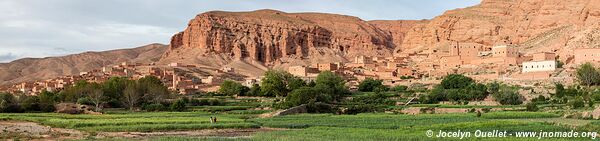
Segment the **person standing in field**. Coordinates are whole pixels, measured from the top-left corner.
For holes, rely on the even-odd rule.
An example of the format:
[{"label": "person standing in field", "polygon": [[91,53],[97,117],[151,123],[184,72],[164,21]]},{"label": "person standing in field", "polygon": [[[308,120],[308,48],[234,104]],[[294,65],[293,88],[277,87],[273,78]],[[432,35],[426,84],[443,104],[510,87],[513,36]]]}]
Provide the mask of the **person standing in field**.
[{"label": "person standing in field", "polygon": [[214,120],[212,116],[211,116],[209,120],[210,120],[211,123],[214,123]]}]

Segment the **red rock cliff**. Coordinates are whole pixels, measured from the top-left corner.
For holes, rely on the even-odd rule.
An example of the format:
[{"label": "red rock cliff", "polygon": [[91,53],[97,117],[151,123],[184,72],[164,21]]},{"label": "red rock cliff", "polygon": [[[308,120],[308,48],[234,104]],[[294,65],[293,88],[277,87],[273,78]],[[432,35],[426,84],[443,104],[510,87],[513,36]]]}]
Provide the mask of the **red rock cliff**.
[{"label": "red rock cliff", "polygon": [[349,16],[331,14],[309,13],[288,13],[272,10],[259,10],[250,12],[223,12],[217,11],[209,12],[198,15],[190,21],[187,28],[183,31],[173,36],[171,42],[171,51],[180,48],[197,48],[201,50],[205,53],[227,54],[235,58],[249,58],[266,63],[270,63],[282,58],[303,58],[310,57],[311,50],[319,48],[325,48],[332,49],[339,52],[344,55],[387,53],[389,54],[395,47],[389,34],[358,18]]}]

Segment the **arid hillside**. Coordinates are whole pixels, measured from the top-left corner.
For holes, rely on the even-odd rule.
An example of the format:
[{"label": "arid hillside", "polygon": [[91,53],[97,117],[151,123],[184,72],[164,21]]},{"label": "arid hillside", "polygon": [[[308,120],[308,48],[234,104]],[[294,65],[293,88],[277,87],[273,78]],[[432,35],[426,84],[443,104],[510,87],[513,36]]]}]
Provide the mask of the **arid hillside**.
[{"label": "arid hillside", "polygon": [[157,61],[167,48],[168,45],[154,44],[153,44],[130,49],[126,49],[98,52],[88,52],[77,54],[57,57],[37,58],[26,58],[13,61],[9,63],[0,63],[0,85],[22,82],[27,81],[48,79],[66,75],[77,75],[83,71],[88,71],[110,65],[127,61],[132,62],[145,62],[147,63]]},{"label": "arid hillside", "polygon": [[284,68],[294,65],[306,65],[319,62],[347,62],[357,55],[378,56],[389,56],[401,53],[417,53],[429,50],[447,50],[449,44],[457,42],[483,45],[489,47],[499,43],[515,44],[521,53],[543,52],[556,52],[561,60],[569,64],[573,48],[600,48],[600,0],[483,0],[481,4],[461,9],[450,10],[441,15],[429,20],[385,20],[365,21],[352,16],[318,13],[288,13],[269,9],[244,12],[235,12],[213,11],[199,14],[189,21],[188,25],[183,31],[172,36],[170,46],[155,44],[138,48],[103,52],[94,52],[72,55],[39,59],[23,59],[0,65],[0,84],[4,84],[29,80],[50,78],[62,75],[69,75],[122,61],[141,62],[155,62],[162,65],[175,62],[213,68],[232,67],[249,76],[259,75],[268,68]]}]

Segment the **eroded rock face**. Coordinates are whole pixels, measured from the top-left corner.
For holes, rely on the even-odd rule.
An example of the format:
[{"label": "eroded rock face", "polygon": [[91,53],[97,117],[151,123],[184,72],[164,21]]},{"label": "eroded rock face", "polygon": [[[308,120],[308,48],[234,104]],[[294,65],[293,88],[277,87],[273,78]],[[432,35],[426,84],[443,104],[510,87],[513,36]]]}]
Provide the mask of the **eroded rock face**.
[{"label": "eroded rock face", "polygon": [[[389,34],[358,18],[349,16],[329,14],[305,13],[287,13],[271,10],[259,10],[250,12],[223,12],[217,11],[209,12],[198,15],[190,21],[187,28],[183,31],[173,36],[171,42],[170,50],[175,50],[178,48],[198,48],[204,53],[227,54],[237,59],[244,58],[250,58],[254,60],[266,63],[271,63],[276,61],[281,58],[294,58],[301,59],[310,57],[312,50],[316,50],[319,48],[326,48],[333,49],[342,54],[351,56],[357,54],[385,54],[389,55],[395,47]],[[169,57],[170,52],[167,52],[164,57]]]},{"label": "eroded rock face", "polygon": [[[567,1],[563,0],[484,0],[479,5],[462,9],[450,10],[426,23],[424,22],[413,26],[405,35],[401,42],[402,47],[408,49],[421,47],[426,48],[440,46],[450,42],[477,43],[490,46],[500,42],[518,44],[526,50],[537,50],[539,45],[541,50],[550,51],[564,47],[570,38],[569,34],[586,29],[590,26],[600,21],[600,1],[594,0],[571,0]],[[393,41],[397,43],[401,41]]]}]

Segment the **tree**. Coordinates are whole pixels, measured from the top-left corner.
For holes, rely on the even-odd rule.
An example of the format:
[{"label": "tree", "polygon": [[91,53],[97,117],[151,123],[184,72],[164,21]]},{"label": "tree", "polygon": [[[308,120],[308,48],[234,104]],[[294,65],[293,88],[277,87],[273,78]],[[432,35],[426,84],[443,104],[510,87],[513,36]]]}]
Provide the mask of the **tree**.
[{"label": "tree", "polygon": [[26,96],[21,102],[21,108],[25,111],[40,111],[39,99],[38,96]]},{"label": "tree", "polygon": [[284,105],[285,105],[285,108],[288,108],[304,104],[312,103],[317,102],[329,102],[329,99],[327,98],[315,89],[310,87],[302,87],[294,90],[286,97]]},{"label": "tree", "polygon": [[472,79],[463,75],[457,74],[451,74],[447,76],[442,80],[440,85],[443,86],[444,89],[461,89],[465,88],[470,85],[474,83],[475,81]]},{"label": "tree", "polygon": [[319,74],[315,81],[316,84],[314,88],[315,88],[320,92],[325,94],[329,96],[334,100],[338,100],[342,98],[344,96],[349,94],[350,93],[347,87],[343,78],[330,71],[324,71],[320,73]]},{"label": "tree", "polygon": [[142,97],[140,93],[138,93],[137,88],[138,88],[136,83],[134,82],[130,82],[124,90],[122,101],[123,103],[127,105],[130,110],[134,110],[132,109],[135,108],[141,99],[141,97]]},{"label": "tree", "polygon": [[125,89],[127,85],[131,80],[128,79],[124,77],[112,77],[105,81],[102,85],[103,91],[105,96],[106,96],[107,101],[107,105],[111,106],[112,107],[117,107],[121,105],[120,100],[119,102],[120,99],[123,95],[124,89]]},{"label": "tree", "polygon": [[54,106],[57,100],[57,98],[56,93],[47,91],[42,91],[39,96],[39,102],[40,110],[44,112],[51,112],[55,110],[55,106]]},{"label": "tree", "polygon": [[367,78],[360,83],[358,87],[358,90],[364,92],[373,92],[373,91],[375,88],[383,86],[383,81],[381,80],[376,80],[371,78]]},{"label": "tree", "polygon": [[303,87],[307,86],[307,83],[303,80],[299,78],[295,77],[292,77],[288,79],[288,88],[289,90],[293,90]]},{"label": "tree", "polygon": [[498,93],[500,90],[501,84],[496,81],[492,82],[494,83],[489,83],[487,87],[488,88],[488,92],[492,94]]},{"label": "tree", "polygon": [[89,95],[89,97],[90,101],[94,104],[95,108],[95,110],[99,111],[102,110],[102,107],[101,107],[106,101],[108,97],[105,96],[103,90],[101,89],[94,89]]},{"label": "tree", "polygon": [[89,88],[90,83],[84,80],[79,80],[81,81],[78,81],[73,85],[67,87],[58,94],[58,97],[59,101],[66,102],[70,102],[74,103],[77,102],[78,99],[87,95]]},{"label": "tree", "polygon": [[466,90],[468,94],[466,95],[470,97],[466,100],[484,100],[489,94],[486,86],[482,84],[477,83],[473,83],[467,87]]},{"label": "tree", "polygon": [[445,89],[441,86],[438,85],[427,94],[424,94],[420,95],[419,100],[420,102],[428,104],[433,104],[441,102],[439,101],[444,101],[448,100],[447,95]]},{"label": "tree", "polygon": [[170,110],[177,111],[181,112],[186,110],[186,104],[185,100],[181,99],[178,100],[172,104],[170,108],[172,109]]},{"label": "tree", "polygon": [[288,81],[289,79],[295,77],[293,76],[287,72],[279,70],[270,70],[266,72],[265,73],[263,80],[262,78],[261,85],[261,90],[263,95],[268,96],[286,96],[289,91],[288,86]]},{"label": "tree", "polygon": [[248,96],[260,96],[262,95],[261,92],[260,86],[258,84],[254,84],[246,94]]},{"label": "tree", "polygon": [[505,105],[517,105],[522,104],[523,100],[522,96],[515,92],[510,90],[503,90],[493,95],[497,102],[498,101],[500,104]]},{"label": "tree", "polygon": [[589,86],[593,85],[598,84],[598,83],[600,79],[600,75],[596,69],[595,69],[591,63],[586,63],[582,65],[576,70],[576,76],[580,82],[580,83],[589,87]]},{"label": "tree", "polygon": [[570,108],[576,109],[584,107],[585,105],[584,101],[582,97],[576,97],[576,98],[569,100],[570,101],[566,104],[570,106],[572,107]]},{"label": "tree", "polygon": [[0,93],[0,113],[21,112],[21,108],[18,104],[15,98],[12,94],[6,93]]},{"label": "tree", "polygon": [[559,83],[555,83],[555,96],[559,98],[561,98],[565,96],[565,89],[563,84]]},{"label": "tree", "polygon": [[239,95],[241,96],[246,95],[246,94],[250,89],[247,87],[242,85],[242,84],[229,80],[225,80],[223,83],[222,82],[218,91],[223,94],[231,96],[235,95]]}]

